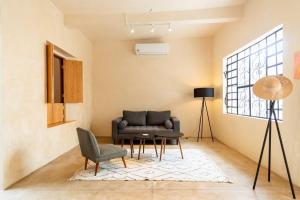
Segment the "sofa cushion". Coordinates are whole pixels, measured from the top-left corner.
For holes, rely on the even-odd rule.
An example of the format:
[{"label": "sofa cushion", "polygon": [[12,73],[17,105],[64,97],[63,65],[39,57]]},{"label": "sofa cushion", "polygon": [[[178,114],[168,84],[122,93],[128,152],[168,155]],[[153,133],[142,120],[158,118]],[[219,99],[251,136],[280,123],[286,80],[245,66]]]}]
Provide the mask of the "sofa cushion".
[{"label": "sofa cushion", "polygon": [[169,119],[165,121],[164,125],[167,129],[171,129],[173,126],[173,125],[170,119]]},{"label": "sofa cushion", "polygon": [[123,129],[119,130],[119,133],[122,134],[129,134],[146,133],[151,133],[160,131],[161,132],[166,132],[173,133],[173,130],[171,129],[166,129],[165,126],[127,126]]},{"label": "sofa cushion", "polygon": [[129,126],[145,126],[146,124],[146,111],[125,111],[127,110],[123,111],[123,120],[125,120],[127,121]]},{"label": "sofa cushion", "polygon": [[170,119],[170,111],[163,111],[159,112],[155,111],[148,111],[147,114],[147,125],[164,125],[165,121],[169,119]]},{"label": "sofa cushion", "polygon": [[119,122],[118,126],[119,128],[120,129],[124,129],[128,124],[129,123],[125,120],[121,120],[123,121]]}]

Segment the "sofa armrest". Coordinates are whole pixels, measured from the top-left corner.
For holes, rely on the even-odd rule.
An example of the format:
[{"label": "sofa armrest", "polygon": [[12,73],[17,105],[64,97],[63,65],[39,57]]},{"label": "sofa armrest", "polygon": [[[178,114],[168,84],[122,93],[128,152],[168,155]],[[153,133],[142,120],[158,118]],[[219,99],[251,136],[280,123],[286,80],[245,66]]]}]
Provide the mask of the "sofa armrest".
[{"label": "sofa armrest", "polygon": [[112,121],[112,137],[114,141],[114,144],[116,139],[117,139],[118,133],[118,124],[122,121],[122,117],[119,117],[113,120]]},{"label": "sofa armrest", "polygon": [[173,128],[174,132],[178,132],[179,134],[180,130],[180,123],[179,119],[178,119],[175,117],[171,117],[171,120],[173,124]]}]

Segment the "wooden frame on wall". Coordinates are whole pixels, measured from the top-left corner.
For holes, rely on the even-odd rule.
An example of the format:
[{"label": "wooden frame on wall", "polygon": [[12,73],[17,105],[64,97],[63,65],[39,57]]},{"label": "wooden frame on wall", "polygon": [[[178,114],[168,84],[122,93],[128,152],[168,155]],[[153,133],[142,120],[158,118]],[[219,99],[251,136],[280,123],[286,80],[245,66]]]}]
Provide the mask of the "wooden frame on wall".
[{"label": "wooden frame on wall", "polygon": [[[83,103],[83,76],[82,61],[75,60],[73,56],[62,49],[49,42],[48,41],[46,45],[47,73],[47,126],[51,127],[59,125],[69,122],[71,122],[66,120],[65,111],[65,103]],[[60,62],[55,62],[55,57],[63,60],[61,67],[56,64]],[[61,98],[55,98],[55,95],[61,95]],[[58,66],[62,70],[57,70]],[[59,75],[59,77],[54,77]],[[59,82],[54,82],[59,80]]]}]

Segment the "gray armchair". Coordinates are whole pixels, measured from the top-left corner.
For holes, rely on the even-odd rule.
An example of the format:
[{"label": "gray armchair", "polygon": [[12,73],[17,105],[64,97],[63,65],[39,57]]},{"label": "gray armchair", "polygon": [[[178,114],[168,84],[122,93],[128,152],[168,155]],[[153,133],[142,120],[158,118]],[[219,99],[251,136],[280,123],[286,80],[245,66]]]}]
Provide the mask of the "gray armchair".
[{"label": "gray armchair", "polygon": [[85,169],[87,168],[88,160],[90,160],[96,163],[95,171],[95,175],[96,177],[99,166],[99,162],[100,162],[116,158],[122,158],[123,163],[126,169],[126,163],[124,158],[127,154],[127,150],[122,148],[121,147],[110,144],[103,144],[99,145],[94,135],[89,131],[81,128],[77,128],[77,132],[82,156],[86,157],[85,158]]}]

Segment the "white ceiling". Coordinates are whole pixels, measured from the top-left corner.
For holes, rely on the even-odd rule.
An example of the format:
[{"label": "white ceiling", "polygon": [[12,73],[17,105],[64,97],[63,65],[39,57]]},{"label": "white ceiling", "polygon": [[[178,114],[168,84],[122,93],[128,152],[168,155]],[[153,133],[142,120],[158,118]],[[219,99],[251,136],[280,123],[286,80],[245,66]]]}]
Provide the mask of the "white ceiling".
[{"label": "white ceiling", "polygon": [[[65,14],[65,24],[70,27],[77,28],[87,36],[92,41],[107,39],[116,39],[123,40],[138,39],[161,38],[172,38],[193,37],[210,36],[222,26],[225,22],[229,22],[230,20],[216,20],[211,17],[214,11],[209,8],[219,8],[240,5],[244,4],[248,0],[52,0],[55,5]],[[142,22],[151,23],[150,16],[156,14],[155,22],[171,22],[174,32],[167,32],[168,27],[155,27],[154,34],[149,31],[151,27],[136,27],[134,35],[130,33],[130,26],[126,26],[125,21],[125,15],[136,15],[132,18],[132,22],[139,23],[139,19],[145,16],[149,18],[148,22],[145,18]],[[203,9],[208,9],[207,16],[211,22],[208,23],[203,21],[203,16],[199,16]],[[222,19],[222,14],[226,11],[227,13],[232,11],[220,10],[215,16]],[[175,17],[180,15],[182,18]],[[151,13],[148,12],[152,9]]]}]

